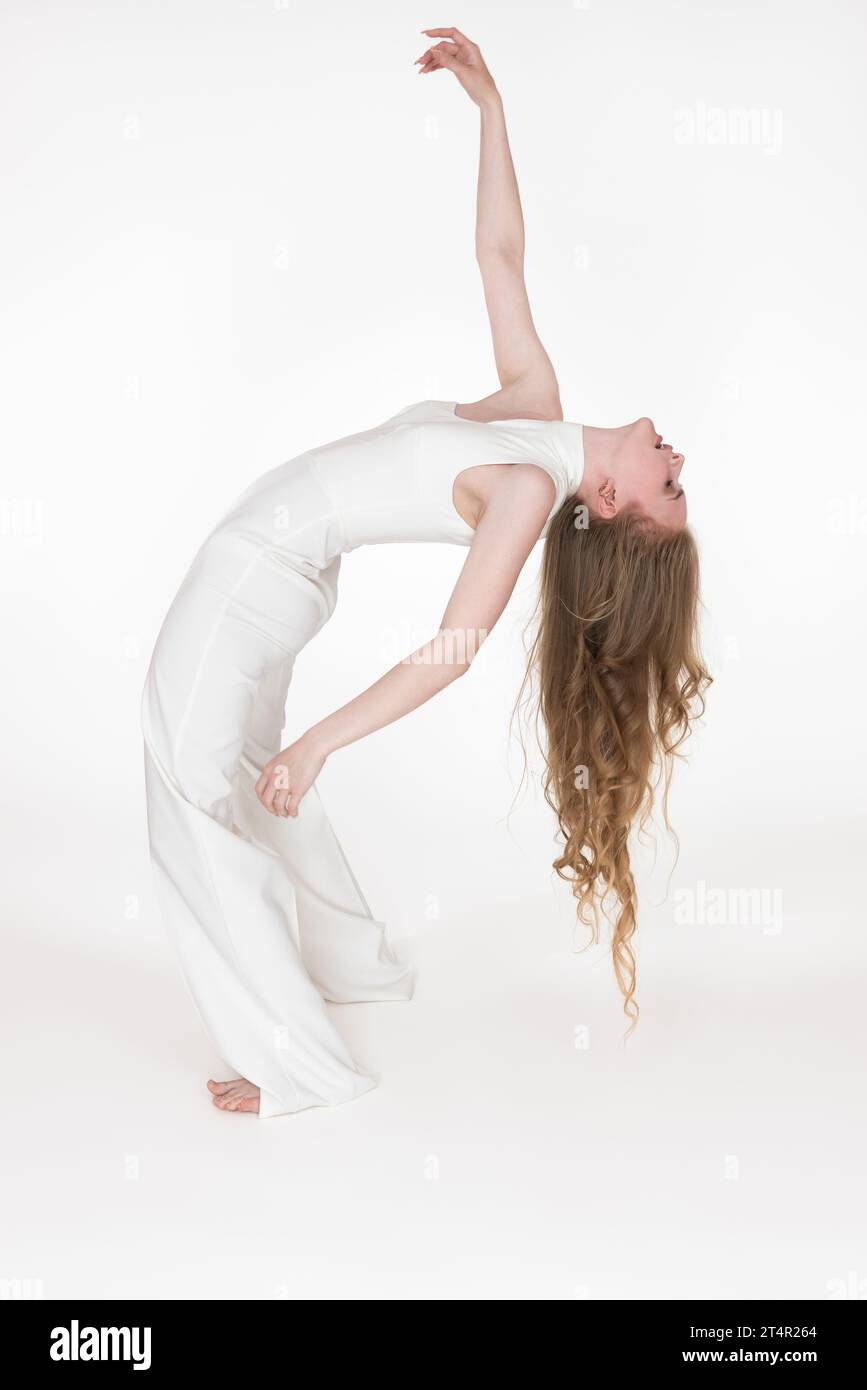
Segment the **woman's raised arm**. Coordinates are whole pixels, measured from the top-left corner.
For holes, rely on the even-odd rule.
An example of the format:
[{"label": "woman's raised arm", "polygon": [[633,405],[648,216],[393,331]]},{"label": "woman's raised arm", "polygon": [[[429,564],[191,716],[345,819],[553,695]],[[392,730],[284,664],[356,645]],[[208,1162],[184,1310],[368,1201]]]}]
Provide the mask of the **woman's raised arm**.
[{"label": "woman's raised arm", "polygon": [[458,407],[460,416],[483,420],[522,415],[547,419],[563,419],[555,371],[534,327],[524,277],[524,227],[519,193],[508,140],[501,97],[477,46],[454,27],[422,31],[428,36],[442,39],[417,60],[422,74],[445,68],[452,72],[480,110],[480,150],[475,247],[483,283],[501,389],[482,400]]}]

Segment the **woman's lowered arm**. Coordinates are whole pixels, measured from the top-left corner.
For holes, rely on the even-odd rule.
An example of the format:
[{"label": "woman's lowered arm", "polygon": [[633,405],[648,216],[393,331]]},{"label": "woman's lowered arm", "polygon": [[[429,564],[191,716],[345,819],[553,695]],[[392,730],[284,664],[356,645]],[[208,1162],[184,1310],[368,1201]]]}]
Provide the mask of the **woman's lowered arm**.
[{"label": "woman's lowered arm", "polygon": [[438,630],[429,642],[402,660],[365,691],[314,726],[267,764],[256,785],[257,794],[264,807],[275,815],[297,816],[299,802],[316,778],[330,753],[398,720],[421,706],[467,671],[477,650],[502,614],[524,564],[542,530],[553,503],[554,482],[533,465],[515,464],[484,512]]}]

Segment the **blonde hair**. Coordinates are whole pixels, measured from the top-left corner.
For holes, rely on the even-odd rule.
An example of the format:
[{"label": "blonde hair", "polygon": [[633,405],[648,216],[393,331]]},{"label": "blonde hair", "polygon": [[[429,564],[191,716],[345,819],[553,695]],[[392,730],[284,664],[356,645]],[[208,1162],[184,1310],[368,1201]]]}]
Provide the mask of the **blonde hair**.
[{"label": "blonde hair", "polygon": [[632,942],[637,920],[637,895],[630,864],[629,835],[634,824],[643,829],[652,815],[655,791],[660,789],[664,823],[669,830],[668,795],[674,759],[704,705],[703,693],[711,682],[698,646],[699,564],[696,544],[690,530],[666,531],[638,512],[626,511],[610,521],[591,517],[577,530],[574,497],[567,500],[550,523],[542,563],[537,626],[519,699],[530,689],[538,689],[537,719],[543,724],[544,793],[557,818],[562,848],[552,867],[571,884],[579,918],[598,942],[600,909],[611,926],[613,967],[631,1032],[637,1022],[636,963]]}]

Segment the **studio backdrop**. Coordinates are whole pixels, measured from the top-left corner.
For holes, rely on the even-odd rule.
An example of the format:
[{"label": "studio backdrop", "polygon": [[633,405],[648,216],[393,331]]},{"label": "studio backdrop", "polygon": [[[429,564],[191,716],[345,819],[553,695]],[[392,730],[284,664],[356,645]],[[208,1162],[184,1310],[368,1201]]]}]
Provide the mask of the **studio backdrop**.
[{"label": "studio backdrop", "polygon": [[[65,1292],[269,1297],[272,1289],[381,1294],[594,1296],[715,1292],[823,1296],[864,1257],[854,1179],[865,1145],[852,1085],[863,1042],[864,573],[866,548],[863,6],[616,0],[465,4],[458,14],[384,0],[365,6],[256,0],[2,3],[2,509],[6,1054],[26,1133],[9,1162],[19,1190],[30,1180],[45,1224],[12,1225],[9,1274]],[[219,1240],[195,1205],[178,1218],[166,1153],[194,1174],[224,1141],[245,1170],[265,1142],[273,1181],[287,1158],[274,1134],[206,1112],[221,1128],[196,1139],[191,1072],[219,1065],[196,1023],[161,929],[147,854],[138,698],[163,616],[200,543],[248,482],[304,449],[374,425],[422,398],[470,401],[497,388],[473,239],[478,115],[449,74],[417,75],[423,25],[456,23],[480,43],[503,96],[525,216],[529,297],[571,421],[611,426],[648,414],[685,453],[690,519],[702,553],[705,656],[716,681],[671,792],[672,836],[638,846],[640,1032],[623,1053],[620,1001],[604,945],[582,955],[570,890],[552,874],[556,827],[539,791],[539,754],[513,714],[535,600],[541,545],[468,678],[408,718],[332,756],[319,784],[331,818],[375,912],[415,957],[434,1014],[422,1039],[392,1013],[377,1044],[376,1068],[421,1086],[429,1102],[352,1122],[359,1170],[375,1174],[387,1131],[400,1134],[401,1168],[370,1179],[404,1195],[418,1242],[369,1253],[364,1280],[330,1217],[294,1212],[292,1245]],[[287,710],[287,741],[363,689],[435,630],[466,553],[455,547],[392,545],[345,556],[336,615],[298,661]],[[583,1152],[589,1187],[607,1170],[644,1205],[630,1257],[615,1261],[602,1217],[580,1215],[567,1167],[557,1207],[557,1157]],[[463,1048],[495,1073],[496,1114],[460,1088]],[[445,1151],[463,1176],[436,1215],[422,1167]],[[494,1208],[471,1198],[494,1183],[512,1213],[515,1262],[503,1255]],[[542,1080],[589,1066],[586,1092],[568,1091],[568,1123]],[[129,1154],[164,1177],[132,1198],[118,1171]],[[81,1256],[80,1182],[108,1262]],[[311,1174],[341,1133],[330,1115],[327,1140],[298,1139]],[[157,1156],[146,1137],[159,1106],[170,1106]],[[542,1048],[527,1074],[512,1029]],[[732,1210],[726,1159],[746,1172]],[[694,1213],[710,1224],[703,1254]]]}]

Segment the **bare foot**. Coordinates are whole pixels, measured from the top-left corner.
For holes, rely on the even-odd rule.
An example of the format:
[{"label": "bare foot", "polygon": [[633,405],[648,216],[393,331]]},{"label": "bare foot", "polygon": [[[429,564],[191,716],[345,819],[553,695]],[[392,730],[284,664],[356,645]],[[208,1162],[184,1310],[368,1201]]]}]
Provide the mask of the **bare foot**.
[{"label": "bare foot", "polygon": [[214,1105],[225,1110],[259,1113],[260,1088],[242,1078],[224,1082],[208,1081],[208,1088],[212,1095]]}]

